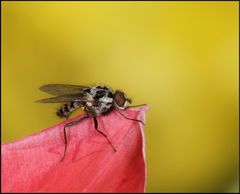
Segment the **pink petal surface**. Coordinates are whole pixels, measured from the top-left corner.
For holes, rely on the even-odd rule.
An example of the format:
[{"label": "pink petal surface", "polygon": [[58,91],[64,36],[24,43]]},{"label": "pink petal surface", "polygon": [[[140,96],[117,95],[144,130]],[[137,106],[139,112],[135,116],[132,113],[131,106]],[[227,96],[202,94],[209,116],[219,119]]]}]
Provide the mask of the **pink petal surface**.
[{"label": "pink petal surface", "polygon": [[[143,127],[141,123],[125,119],[117,111],[113,111],[105,116],[98,117],[99,130],[105,133],[117,150],[115,153],[112,148],[105,138],[94,129],[93,119],[88,119],[76,125],[67,128],[68,147],[64,161],[60,162],[64,149],[63,126],[70,121],[78,119],[86,115],[84,114],[60,123],[54,126],[15,142],[4,144],[1,145],[2,179],[2,192],[145,192],[146,167],[145,160],[145,141]],[[129,118],[136,118],[145,122],[145,112],[149,107],[145,106],[141,108],[130,108],[122,112]]]}]

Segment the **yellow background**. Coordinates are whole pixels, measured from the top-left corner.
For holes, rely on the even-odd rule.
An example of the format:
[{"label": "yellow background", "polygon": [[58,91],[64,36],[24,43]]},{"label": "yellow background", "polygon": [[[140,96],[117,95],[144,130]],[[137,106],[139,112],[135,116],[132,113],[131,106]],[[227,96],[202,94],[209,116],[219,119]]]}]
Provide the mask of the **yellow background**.
[{"label": "yellow background", "polygon": [[55,114],[58,104],[42,104],[34,103],[35,100],[49,96],[37,90],[42,84],[57,83],[87,85],[102,83],[123,90],[132,98],[135,104],[148,103],[151,109],[147,112],[146,139],[146,148],[148,172],[147,177],[147,192],[202,192],[207,191],[234,192],[238,191],[238,97],[239,29],[238,22],[239,6],[238,2],[2,2],[2,104],[2,141],[6,142],[15,140],[59,122]]}]

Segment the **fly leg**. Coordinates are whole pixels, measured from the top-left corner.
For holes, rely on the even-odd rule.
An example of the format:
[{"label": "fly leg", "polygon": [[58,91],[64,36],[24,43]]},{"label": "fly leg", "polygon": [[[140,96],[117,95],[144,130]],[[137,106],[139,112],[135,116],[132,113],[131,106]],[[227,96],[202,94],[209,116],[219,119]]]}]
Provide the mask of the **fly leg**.
[{"label": "fly leg", "polygon": [[125,109],[136,107],[145,106],[148,104],[141,104],[139,105],[129,106]]},{"label": "fly leg", "polygon": [[103,135],[107,140],[110,144],[114,151],[115,153],[116,151],[116,150],[108,138],[107,135],[106,135],[101,131],[98,129],[98,122],[96,117],[93,117],[94,121],[94,124],[96,131]]},{"label": "fly leg", "polygon": [[63,132],[64,130],[64,143],[65,145],[64,150],[64,154],[61,160],[62,162],[65,157],[66,152],[67,148],[67,142],[66,127],[67,127],[75,125],[83,121],[88,118],[90,117],[88,116],[84,116],[86,117],[83,117],[78,120],[73,121],[64,125]]},{"label": "fly leg", "polygon": [[123,114],[123,113],[118,110],[116,111],[125,118],[129,120],[136,121],[142,123],[144,125],[146,124],[140,120],[131,118],[129,118]]}]

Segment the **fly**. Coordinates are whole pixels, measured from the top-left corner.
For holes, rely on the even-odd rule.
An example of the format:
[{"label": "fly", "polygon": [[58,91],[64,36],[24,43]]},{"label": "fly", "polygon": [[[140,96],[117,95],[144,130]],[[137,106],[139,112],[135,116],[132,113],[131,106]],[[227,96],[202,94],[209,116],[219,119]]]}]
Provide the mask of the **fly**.
[{"label": "fly", "polygon": [[67,142],[66,127],[72,126],[77,124],[89,118],[93,118],[95,130],[105,137],[111,146],[114,152],[116,152],[116,150],[108,138],[107,135],[98,129],[98,122],[97,117],[103,115],[103,116],[109,113],[113,110],[115,110],[120,113],[123,117],[129,120],[140,122],[144,124],[141,120],[129,118],[124,115],[121,111],[126,109],[130,107],[138,107],[136,106],[128,106],[132,101],[123,91],[119,90],[114,91],[109,87],[103,85],[89,86],[84,86],[61,84],[48,84],[40,87],[39,89],[44,92],[48,93],[55,96],[55,97],[48,98],[39,100],[36,102],[47,103],[64,103],[61,105],[56,113],[59,117],[68,119],[69,117],[76,109],[81,108],[86,112],[86,116],[74,121],[68,123],[64,125],[63,131],[64,135],[64,144],[65,144],[63,157],[62,157],[61,161],[63,160],[66,154],[67,146]]}]

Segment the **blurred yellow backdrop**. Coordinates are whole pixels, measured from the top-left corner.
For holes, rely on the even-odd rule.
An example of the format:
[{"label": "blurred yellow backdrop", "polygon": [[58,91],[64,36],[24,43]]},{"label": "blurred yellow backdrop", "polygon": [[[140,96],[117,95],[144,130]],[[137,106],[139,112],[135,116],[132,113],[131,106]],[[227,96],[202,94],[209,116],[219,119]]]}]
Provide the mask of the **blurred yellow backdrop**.
[{"label": "blurred yellow backdrop", "polygon": [[18,139],[53,125],[60,120],[54,115],[58,104],[38,104],[33,101],[49,96],[37,90],[41,85],[49,83],[60,83],[85,85],[101,83],[123,90],[133,99],[134,104],[149,103],[150,109],[147,113],[146,137],[147,165],[147,192],[238,192],[238,120],[238,98],[239,28],[238,24],[239,6],[238,2],[1,2],[2,22],[2,141],[6,142]]}]

